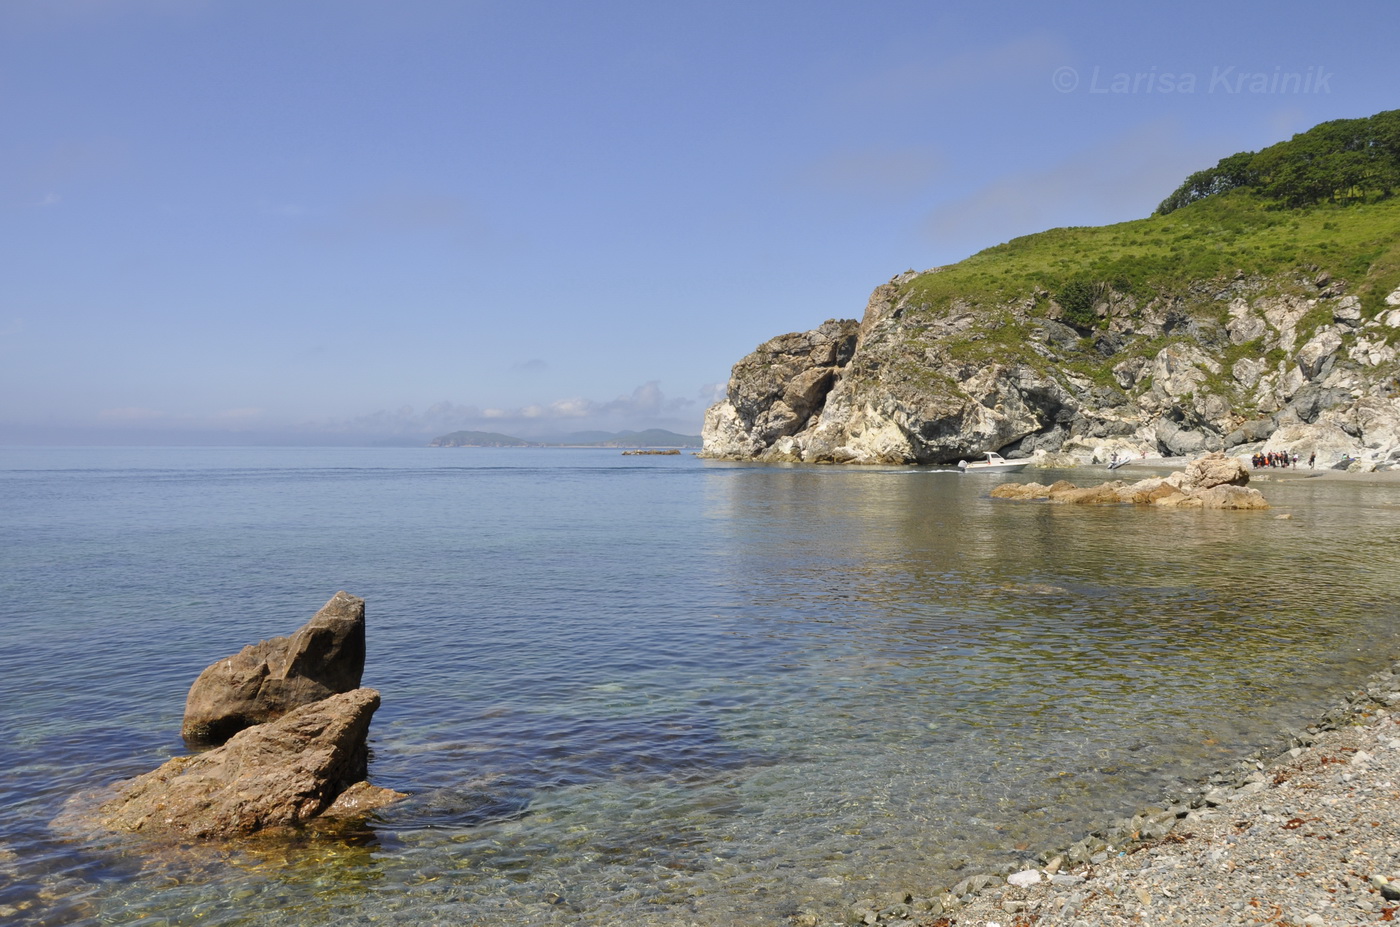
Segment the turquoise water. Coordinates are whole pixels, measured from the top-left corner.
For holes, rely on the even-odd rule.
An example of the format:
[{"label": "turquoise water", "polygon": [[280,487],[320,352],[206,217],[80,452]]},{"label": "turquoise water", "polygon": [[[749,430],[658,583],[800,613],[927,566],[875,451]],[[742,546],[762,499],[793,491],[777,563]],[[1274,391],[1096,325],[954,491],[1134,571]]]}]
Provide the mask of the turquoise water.
[{"label": "turquoise water", "polygon": [[[0,919],[16,924],[780,924],[803,912],[836,923],[854,899],[933,889],[973,870],[1009,866],[1153,800],[1299,722],[1396,655],[1400,486],[1309,481],[1261,485],[1276,508],[1268,513],[1181,512],[994,502],[986,492],[998,479],[924,470],[737,466],[683,457],[623,457],[613,450],[415,449],[0,449],[0,906]],[[339,588],[368,599],[369,652],[364,680],[384,696],[371,731],[371,779],[412,794],[364,832],[343,839],[169,848],[123,838],[78,838],[49,826],[71,795],[146,771],[181,751],[180,720],[186,690],[203,667],[247,643],[294,630]]]}]

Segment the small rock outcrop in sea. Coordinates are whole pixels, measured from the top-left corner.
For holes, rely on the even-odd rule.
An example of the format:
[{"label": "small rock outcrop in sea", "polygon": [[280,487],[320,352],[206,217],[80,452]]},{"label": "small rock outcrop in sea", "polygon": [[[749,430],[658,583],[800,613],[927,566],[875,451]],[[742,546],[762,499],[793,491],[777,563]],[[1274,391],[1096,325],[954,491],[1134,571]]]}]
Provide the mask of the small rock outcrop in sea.
[{"label": "small rock outcrop in sea", "polygon": [[1038,500],[1069,504],[1151,504],[1165,507],[1221,509],[1266,509],[1270,507],[1260,491],[1246,487],[1250,474],[1241,461],[1217,452],[1192,462],[1184,472],[1178,471],[1167,477],[1146,479],[1130,484],[1123,481],[1112,481],[1090,487],[1079,487],[1067,481],[1059,481],[1049,486],[1033,482],[1028,484],[1007,483],[996,486],[990,493],[991,497],[1023,501]]},{"label": "small rock outcrop in sea", "polygon": [[248,646],[235,655],[217,661],[202,672],[188,693],[182,731],[187,742],[198,745],[219,744],[246,727],[275,720],[292,710],[360,687],[365,661],[365,601],[340,590],[307,623],[289,637],[278,637]]},{"label": "small rock outcrop in sea", "polygon": [[269,723],[252,726],[234,735],[224,745],[196,755],[173,758],[157,769],[117,785],[118,796],[98,808],[98,823],[113,830],[209,838],[243,837],[268,828],[300,826],[315,818],[362,815],[403,796],[366,783],[368,726],[381,697],[374,689],[358,688],[298,708]]}]

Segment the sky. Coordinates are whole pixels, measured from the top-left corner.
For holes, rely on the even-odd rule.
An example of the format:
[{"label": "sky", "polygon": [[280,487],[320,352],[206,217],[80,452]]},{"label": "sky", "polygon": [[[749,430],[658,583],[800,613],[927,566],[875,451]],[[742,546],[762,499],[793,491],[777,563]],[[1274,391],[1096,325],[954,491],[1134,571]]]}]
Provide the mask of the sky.
[{"label": "sky", "polygon": [[700,431],[704,409],[722,395],[732,365],[769,337],[861,315],[872,289],[900,272],[948,264],[1016,236],[1061,226],[1106,224],[1146,216],[1185,176],[1237,151],[1259,149],[1322,122],[1400,107],[1394,52],[1400,9],[1393,1],[1236,3],[928,2],[521,0],[3,0],[0,4],[0,444],[362,444],[420,441],[461,428],[539,438],[587,429]]}]

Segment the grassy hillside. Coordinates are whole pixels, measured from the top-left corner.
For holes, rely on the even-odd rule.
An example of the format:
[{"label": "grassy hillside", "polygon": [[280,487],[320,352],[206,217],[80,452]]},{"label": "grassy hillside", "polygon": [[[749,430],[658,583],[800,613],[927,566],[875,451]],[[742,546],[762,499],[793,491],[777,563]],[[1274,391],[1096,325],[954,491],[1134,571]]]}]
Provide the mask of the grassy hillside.
[{"label": "grassy hillside", "polygon": [[915,303],[936,304],[960,298],[976,305],[996,305],[1037,291],[1062,303],[1074,321],[1091,322],[1083,313],[1085,298],[1079,291],[1110,290],[1145,301],[1164,293],[1179,293],[1185,286],[1243,272],[1249,276],[1279,277],[1328,273],[1347,282],[1349,291],[1361,297],[1367,310],[1377,311],[1385,295],[1400,284],[1400,199],[1344,206],[1328,205],[1280,211],[1248,191],[1240,190],[1196,202],[1168,214],[1102,227],[1061,228],[1023,237],[985,250],[935,274],[922,275],[909,285]]},{"label": "grassy hillside", "polygon": [[[1247,152],[1224,159],[1216,168],[1191,176],[1152,217],[1103,227],[1062,228],[1022,237],[983,251],[936,274],[923,275],[909,284],[910,305],[940,306],[956,300],[988,308],[1033,294],[1045,304],[1052,300],[1063,309],[1063,320],[1086,332],[1105,323],[1092,311],[1095,304],[1111,294],[1130,296],[1139,303],[1239,273],[1278,280],[1326,273],[1346,282],[1348,292],[1361,297],[1367,317],[1380,310],[1384,296],[1400,284],[1400,198],[1393,197],[1400,177],[1400,113],[1400,109],[1365,119],[1329,122],[1255,154]],[[1299,204],[1305,179],[1317,195]],[[1200,180],[1206,175],[1229,175],[1229,182]]]}]

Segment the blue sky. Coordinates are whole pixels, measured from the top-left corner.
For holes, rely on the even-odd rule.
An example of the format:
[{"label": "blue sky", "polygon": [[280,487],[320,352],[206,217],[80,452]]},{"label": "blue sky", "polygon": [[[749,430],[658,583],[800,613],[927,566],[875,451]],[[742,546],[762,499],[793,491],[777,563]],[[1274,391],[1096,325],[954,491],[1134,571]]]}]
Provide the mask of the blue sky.
[{"label": "blue sky", "polygon": [[0,443],[356,443],[474,428],[531,436],[580,430],[663,427],[694,434],[734,363],[767,337],[861,314],[870,290],[898,272],[946,264],[1015,236],[1057,226],[1102,224],[1145,216],[1186,175],[1236,151],[1260,148],[1324,121],[1400,107],[1393,51],[1400,10],[1391,0],[1336,5],[1209,3],[456,2],[321,0],[4,0],[0,19]]}]

